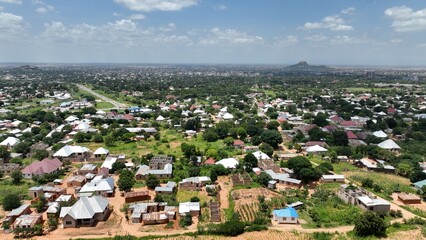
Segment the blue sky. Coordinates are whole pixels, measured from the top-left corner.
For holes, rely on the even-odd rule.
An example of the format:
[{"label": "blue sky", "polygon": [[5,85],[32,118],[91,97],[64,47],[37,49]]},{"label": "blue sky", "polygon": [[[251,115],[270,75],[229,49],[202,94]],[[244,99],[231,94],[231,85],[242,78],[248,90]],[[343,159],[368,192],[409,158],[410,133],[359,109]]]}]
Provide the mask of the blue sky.
[{"label": "blue sky", "polygon": [[69,63],[102,62],[121,63],[226,63],[289,64],[304,60],[314,64],[345,65],[426,65],[426,2],[422,0],[401,1],[397,0],[243,0],[42,0],[0,0],[0,62],[50,62]]}]

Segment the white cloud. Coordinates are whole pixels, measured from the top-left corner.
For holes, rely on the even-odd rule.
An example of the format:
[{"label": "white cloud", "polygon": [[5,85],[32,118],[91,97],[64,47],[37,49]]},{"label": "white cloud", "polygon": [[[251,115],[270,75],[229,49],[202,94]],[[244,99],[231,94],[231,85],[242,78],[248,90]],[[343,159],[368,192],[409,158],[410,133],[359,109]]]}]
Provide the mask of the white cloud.
[{"label": "white cloud", "polygon": [[122,15],[122,14],[115,12],[114,11],[112,15],[116,17],[121,17]]},{"label": "white cloud", "polygon": [[0,0],[0,2],[4,3],[17,4],[21,5],[22,3],[22,1],[20,0]]},{"label": "white cloud", "polygon": [[7,39],[11,40],[12,39],[19,38],[25,31],[25,26],[24,28],[25,23],[23,17],[10,13],[0,12],[0,39]]},{"label": "white cloud", "polygon": [[50,5],[49,5],[45,7],[39,7],[35,10],[37,13],[44,14],[50,11],[53,11],[54,9],[54,7]]},{"label": "white cloud", "polygon": [[0,11],[3,11],[4,9],[4,7],[0,6]]},{"label": "white cloud", "polygon": [[426,30],[426,8],[420,10],[414,11],[413,9],[406,6],[399,6],[395,7],[389,8],[385,10],[385,15],[393,19],[393,22],[391,26],[395,31],[400,32],[404,32],[417,31]]},{"label": "white cloud", "polygon": [[284,46],[288,46],[296,44],[300,41],[299,40],[297,36],[289,35],[291,36],[283,37],[278,37],[274,38],[274,41],[275,45]]},{"label": "white cloud", "polygon": [[349,7],[349,8],[344,9],[340,12],[343,14],[350,15],[355,14],[353,13],[357,10],[353,7]]},{"label": "white cloud", "polygon": [[176,25],[173,23],[169,23],[169,24],[165,26],[161,26],[158,28],[159,30],[164,32],[168,32],[172,31],[176,29]]},{"label": "white cloud", "polygon": [[401,39],[392,39],[389,41],[393,44],[398,44],[403,42],[403,40]]},{"label": "white cloud", "polygon": [[134,20],[140,20],[145,19],[145,15],[141,14],[133,14],[129,16],[129,19]]},{"label": "white cloud", "polygon": [[210,34],[205,38],[200,39],[199,43],[202,45],[206,45],[226,43],[231,44],[256,44],[263,43],[263,38],[259,36],[255,36],[233,29],[226,29],[222,30],[216,27],[210,30]]},{"label": "white cloud", "polygon": [[199,0],[115,0],[113,1],[117,3],[123,5],[131,10],[147,12],[156,11],[178,11],[184,8],[190,7],[197,4]]},{"label": "white cloud", "polygon": [[375,42],[373,40],[366,37],[367,36],[358,37],[354,37],[346,35],[342,35],[344,36],[335,36],[335,37],[331,39],[331,43],[336,44],[362,44]]},{"label": "white cloud", "polygon": [[33,4],[38,5],[40,6],[38,7],[37,7],[35,11],[38,13],[43,14],[45,14],[51,11],[53,11],[56,9],[51,5],[49,5],[40,0],[32,0]]},{"label": "white cloud", "polygon": [[305,40],[312,42],[320,42],[328,40],[328,37],[323,35],[324,34],[320,34],[318,35],[313,35],[307,36],[306,35]]},{"label": "white cloud", "polygon": [[347,25],[345,20],[338,15],[333,15],[331,16],[327,16],[320,21],[322,22],[309,22],[305,23],[301,29],[306,30],[324,29],[328,29],[332,31],[348,31],[353,30],[353,26]]},{"label": "white cloud", "polygon": [[213,7],[215,10],[226,10],[227,8],[228,7],[222,4],[219,5],[217,5]]}]

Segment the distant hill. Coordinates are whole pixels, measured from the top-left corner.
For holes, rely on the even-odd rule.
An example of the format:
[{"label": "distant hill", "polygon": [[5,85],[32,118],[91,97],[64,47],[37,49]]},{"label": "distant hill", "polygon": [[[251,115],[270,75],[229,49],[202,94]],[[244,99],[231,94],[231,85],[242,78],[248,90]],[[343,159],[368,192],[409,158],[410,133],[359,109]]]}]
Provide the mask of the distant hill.
[{"label": "distant hill", "polygon": [[309,65],[306,61],[302,61],[298,63],[293,65],[288,66],[284,68],[285,71],[298,72],[328,72],[332,70],[333,69],[324,65]]},{"label": "distant hill", "polygon": [[24,65],[23,66],[19,66],[15,68],[15,70],[26,71],[37,71],[41,70],[40,68],[36,66]]}]

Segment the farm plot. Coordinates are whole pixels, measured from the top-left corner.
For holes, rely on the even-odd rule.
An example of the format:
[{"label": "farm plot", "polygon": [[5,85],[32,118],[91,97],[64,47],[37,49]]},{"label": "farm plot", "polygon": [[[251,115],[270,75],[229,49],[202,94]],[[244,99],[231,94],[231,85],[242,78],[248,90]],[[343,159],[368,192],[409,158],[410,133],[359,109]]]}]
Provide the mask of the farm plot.
[{"label": "farm plot", "polygon": [[237,204],[239,205],[235,207],[235,211],[239,214],[241,221],[248,222],[253,222],[259,212],[259,204],[254,202],[253,203],[245,204]]}]

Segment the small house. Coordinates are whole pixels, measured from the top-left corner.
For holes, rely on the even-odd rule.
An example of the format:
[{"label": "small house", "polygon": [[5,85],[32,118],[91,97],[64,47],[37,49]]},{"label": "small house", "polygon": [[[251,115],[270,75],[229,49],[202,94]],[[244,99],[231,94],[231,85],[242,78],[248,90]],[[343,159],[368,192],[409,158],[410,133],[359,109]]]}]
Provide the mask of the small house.
[{"label": "small house", "polygon": [[273,220],[279,223],[280,224],[298,224],[298,219],[299,217],[296,210],[293,208],[289,207],[284,209],[273,210],[272,214],[273,216]]}]

